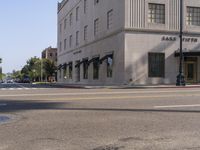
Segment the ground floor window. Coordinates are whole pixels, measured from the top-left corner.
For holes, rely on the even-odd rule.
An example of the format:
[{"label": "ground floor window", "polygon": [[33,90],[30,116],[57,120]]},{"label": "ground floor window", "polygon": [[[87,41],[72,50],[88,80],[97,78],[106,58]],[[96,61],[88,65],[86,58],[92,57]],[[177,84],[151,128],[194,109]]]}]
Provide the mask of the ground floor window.
[{"label": "ground floor window", "polygon": [[72,79],[73,73],[73,63],[71,61],[69,64],[69,79]]},{"label": "ground floor window", "polygon": [[94,62],[93,63],[93,79],[97,80],[98,78],[99,80],[99,58],[95,58]]},{"label": "ground floor window", "polygon": [[67,67],[65,63],[63,66],[63,78],[66,79],[67,77]]},{"label": "ground floor window", "polygon": [[83,62],[83,79],[88,79],[88,59],[84,59]]},{"label": "ground floor window", "polygon": [[107,61],[107,76],[108,78],[112,78],[113,72],[113,56],[108,56]]},{"label": "ground floor window", "polygon": [[163,77],[161,78],[165,77],[165,54],[163,53],[149,53],[148,56],[148,73],[149,77]]}]

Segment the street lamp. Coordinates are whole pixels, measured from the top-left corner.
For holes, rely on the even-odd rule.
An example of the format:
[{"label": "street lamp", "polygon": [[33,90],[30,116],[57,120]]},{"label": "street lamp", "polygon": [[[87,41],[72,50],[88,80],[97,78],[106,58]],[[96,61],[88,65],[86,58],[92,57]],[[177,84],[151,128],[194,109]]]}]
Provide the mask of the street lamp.
[{"label": "street lamp", "polygon": [[183,45],[182,42],[183,44],[183,4],[184,6],[183,0],[180,0],[180,34],[179,32],[180,40],[180,58],[179,71],[179,75],[178,73],[177,78],[176,85],[179,86],[185,86],[185,82],[183,72],[183,47],[182,49]]}]

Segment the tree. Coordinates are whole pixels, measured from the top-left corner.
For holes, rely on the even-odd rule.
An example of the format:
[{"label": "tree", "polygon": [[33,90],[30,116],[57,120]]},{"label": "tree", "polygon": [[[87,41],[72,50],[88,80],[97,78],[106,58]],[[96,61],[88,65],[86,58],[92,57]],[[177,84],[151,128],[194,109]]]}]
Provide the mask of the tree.
[{"label": "tree", "polygon": [[48,59],[44,59],[42,60],[43,66],[43,72],[45,76],[48,81],[51,81],[54,76],[55,78],[55,75],[57,68],[54,62]]},{"label": "tree", "polygon": [[22,68],[21,72],[23,76],[28,76],[31,80],[32,81],[38,81],[40,80],[41,68],[41,62],[40,58],[36,57],[33,57],[29,59],[26,63],[26,65]]}]

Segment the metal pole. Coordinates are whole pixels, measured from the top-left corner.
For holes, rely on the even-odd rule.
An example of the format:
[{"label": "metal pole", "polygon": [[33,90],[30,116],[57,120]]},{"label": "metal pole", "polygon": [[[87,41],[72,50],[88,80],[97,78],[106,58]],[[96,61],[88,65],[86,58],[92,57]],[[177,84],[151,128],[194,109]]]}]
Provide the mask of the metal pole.
[{"label": "metal pole", "polygon": [[43,59],[41,59],[41,82],[43,82]]},{"label": "metal pole", "polygon": [[176,85],[179,86],[185,86],[185,82],[183,72],[183,4],[184,6],[183,0],[180,0],[180,34],[179,32],[180,40],[180,58],[179,71],[179,75],[177,77],[177,81]]}]

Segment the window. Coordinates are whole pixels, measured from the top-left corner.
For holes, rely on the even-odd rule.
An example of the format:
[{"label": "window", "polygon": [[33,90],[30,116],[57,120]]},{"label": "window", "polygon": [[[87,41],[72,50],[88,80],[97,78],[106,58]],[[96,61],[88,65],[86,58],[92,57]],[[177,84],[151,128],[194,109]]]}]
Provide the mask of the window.
[{"label": "window", "polygon": [[73,63],[71,61],[69,64],[69,79],[72,79],[73,73]]},{"label": "window", "polygon": [[80,20],[79,19],[79,7],[77,7],[76,10],[76,21]]},{"label": "window", "polygon": [[72,19],[73,15],[72,17],[73,14],[71,12],[70,17],[70,26],[72,26],[72,25],[73,17]]},{"label": "window", "polygon": [[86,14],[87,10],[88,5],[87,7],[87,1],[89,0],[84,0],[84,14]]},{"label": "window", "polygon": [[95,59],[93,63],[93,79],[97,80],[99,77],[99,57],[95,58]]},{"label": "window", "polygon": [[59,46],[59,50],[62,51],[62,42],[60,42]]},{"label": "window", "polygon": [[79,31],[77,31],[76,34],[76,46],[80,45],[79,44]]},{"label": "window", "polygon": [[94,0],[94,5],[98,4],[100,0]]},{"label": "window", "polygon": [[66,79],[67,77],[67,66],[65,65],[66,66],[62,66],[64,67],[63,70],[63,78]]},{"label": "window", "polygon": [[87,40],[88,32],[87,34],[88,30],[88,26],[86,25],[84,28],[84,38],[85,42]]},{"label": "window", "polygon": [[59,77],[61,80],[62,73],[61,68],[59,71]]},{"label": "window", "polygon": [[64,20],[64,29],[66,29],[67,21],[66,17]]},{"label": "window", "polygon": [[163,77],[164,79],[165,73],[165,54],[163,53],[149,53],[148,56],[148,64],[149,70],[148,68],[149,72],[148,70],[149,74],[149,77]]},{"label": "window", "polygon": [[83,59],[83,79],[88,79],[88,59]]},{"label": "window", "polygon": [[60,25],[60,34],[62,31],[62,22]]},{"label": "window", "polygon": [[66,50],[67,44],[67,39],[64,39],[64,50]]},{"label": "window", "polygon": [[69,42],[69,46],[71,49],[72,45],[72,35],[70,35]]},{"label": "window", "polygon": [[54,55],[51,53],[49,53],[49,56],[52,57]]},{"label": "window", "polygon": [[94,35],[96,36],[99,31],[99,19],[98,18],[94,20]]},{"label": "window", "polygon": [[112,27],[113,21],[113,10],[109,10],[111,11],[108,11],[107,16],[107,29],[110,29]]},{"label": "window", "polygon": [[108,78],[112,78],[113,70],[113,56],[109,56],[107,59],[107,76]]},{"label": "window", "polygon": [[189,25],[200,26],[200,7],[187,7],[187,25]]},{"label": "window", "polygon": [[153,23],[161,24],[165,24],[165,5],[163,4],[157,4],[149,3],[149,7],[148,18],[148,22]]}]

